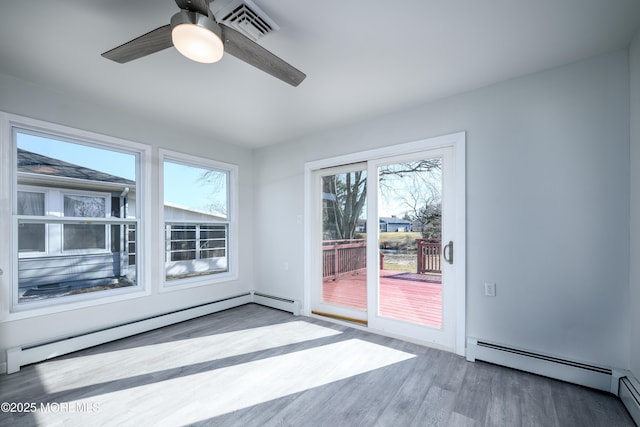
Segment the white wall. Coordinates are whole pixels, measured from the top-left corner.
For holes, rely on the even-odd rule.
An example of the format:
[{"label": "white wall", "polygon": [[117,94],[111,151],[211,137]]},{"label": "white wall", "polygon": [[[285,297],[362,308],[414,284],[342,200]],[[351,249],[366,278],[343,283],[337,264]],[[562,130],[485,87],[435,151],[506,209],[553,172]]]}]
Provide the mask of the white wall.
[{"label": "white wall", "polygon": [[[151,296],[110,304],[105,304],[77,310],[0,323],[0,363],[5,360],[5,349],[23,344],[36,343],[163,313],[216,300],[251,290],[253,281],[252,256],[252,173],[252,156],[250,151],[208,139],[206,136],[191,134],[186,130],[170,124],[156,122],[140,117],[133,117],[70,94],[36,86],[18,79],[0,75],[0,110],[63,125],[151,145],[153,149],[153,157],[157,160],[157,148],[165,148],[239,165],[240,200],[239,225],[240,241],[239,280],[160,294],[158,290],[162,271],[161,260],[153,261],[152,277],[149,284],[153,290]],[[0,234],[2,242],[8,242],[10,194],[0,194],[2,205],[0,209]],[[8,286],[11,275],[9,257],[2,255],[0,262],[5,274],[0,277],[1,286]],[[152,200],[158,204],[159,190],[153,186]],[[152,242],[160,244],[160,236],[152,235]],[[155,177],[152,181],[158,183],[157,174],[155,167],[152,171]],[[152,230],[158,230],[156,214]],[[6,317],[5,313],[1,313],[0,319]],[[5,145],[11,141],[1,141]]]},{"label": "white wall", "polygon": [[[506,82],[344,128],[255,151],[254,156],[254,186],[256,218],[254,255],[256,288],[263,292],[302,300],[303,296],[303,226],[300,222],[304,200],[303,162],[465,130],[467,134],[467,335],[592,363],[621,367],[629,366],[628,286],[629,278],[628,236],[629,232],[629,53],[625,50]],[[497,282],[497,298],[483,297],[483,282]]]},{"label": "white wall", "polygon": [[636,378],[640,378],[640,266],[637,261],[640,257],[640,32],[638,32],[630,47],[630,103],[631,147],[630,154],[631,170],[630,237],[630,284],[630,296],[631,352],[631,370]]}]

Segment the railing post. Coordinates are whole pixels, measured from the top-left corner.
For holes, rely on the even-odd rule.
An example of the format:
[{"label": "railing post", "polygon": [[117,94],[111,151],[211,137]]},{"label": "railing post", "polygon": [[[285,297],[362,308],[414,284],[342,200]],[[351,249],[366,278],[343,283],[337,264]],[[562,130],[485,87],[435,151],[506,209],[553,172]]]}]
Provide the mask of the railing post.
[{"label": "railing post", "polygon": [[417,273],[420,274],[423,272],[424,268],[424,249],[423,240],[421,239],[416,239],[417,243]]},{"label": "railing post", "polygon": [[335,282],[338,278],[339,270],[338,251],[338,244],[334,244],[333,246],[334,254],[334,275],[333,279]]}]

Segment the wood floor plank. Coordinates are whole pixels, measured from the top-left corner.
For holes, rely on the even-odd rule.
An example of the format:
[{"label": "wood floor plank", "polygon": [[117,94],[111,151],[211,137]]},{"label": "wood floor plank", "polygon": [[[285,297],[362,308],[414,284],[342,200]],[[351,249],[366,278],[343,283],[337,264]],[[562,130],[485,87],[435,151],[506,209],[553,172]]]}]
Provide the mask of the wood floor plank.
[{"label": "wood floor plank", "polygon": [[466,417],[456,412],[451,412],[448,422],[446,427],[480,427],[481,423],[477,420]]},{"label": "wood floor plank", "polygon": [[66,405],[94,402],[100,407],[96,413],[75,413],[71,411],[6,413],[0,415],[0,426],[84,426],[89,425],[145,427],[149,425],[181,426],[185,425],[235,427],[296,426],[323,426],[340,427],[367,426],[396,427],[413,426],[480,427],[497,425],[510,426],[635,426],[619,400],[613,395],[481,362],[471,363],[456,355],[320,320],[294,316],[280,311],[250,304],[21,368],[19,373],[0,376],[0,401]]},{"label": "wood floor plank", "polygon": [[491,393],[491,388],[494,376],[500,371],[498,367],[480,362],[476,362],[475,364],[465,371],[465,375],[458,394],[454,411],[462,416],[475,420],[484,424]]},{"label": "wood floor plank", "polygon": [[416,416],[409,425],[413,427],[443,427],[447,425],[454,405],[456,392],[438,387],[439,386],[432,385],[417,412]]},{"label": "wood floor plank", "polygon": [[485,425],[491,427],[505,426],[520,427],[522,424],[522,414],[521,409],[523,389],[519,381],[522,377],[518,371],[500,369],[494,377],[491,385],[490,396],[486,416]]},{"label": "wood floor plank", "polygon": [[416,416],[430,388],[437,367],[428,357],[419,357],[411,362],[415,365],[410,369],[411,375],[407,375],[395,394],[392,398],[389,403],[380,414],[375,425],[381,427],[391,425],[398,419],[406,420],[407,423],[412,423]]}]

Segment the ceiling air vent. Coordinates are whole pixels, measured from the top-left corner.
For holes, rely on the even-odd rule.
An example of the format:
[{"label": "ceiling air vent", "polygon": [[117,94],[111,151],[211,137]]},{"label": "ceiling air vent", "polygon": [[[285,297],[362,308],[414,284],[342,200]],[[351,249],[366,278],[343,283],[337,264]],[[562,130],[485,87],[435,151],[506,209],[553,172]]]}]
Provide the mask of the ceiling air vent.
[{"label": "ceiling air vent", "polygon": [[279,30],[279,26],[250,0],[233,0],[221,5],[217,10],[213,10],[215,2],[211,4],[212,10],[218,21],[241,32],[246,36],[255,41],[272,32]]}]

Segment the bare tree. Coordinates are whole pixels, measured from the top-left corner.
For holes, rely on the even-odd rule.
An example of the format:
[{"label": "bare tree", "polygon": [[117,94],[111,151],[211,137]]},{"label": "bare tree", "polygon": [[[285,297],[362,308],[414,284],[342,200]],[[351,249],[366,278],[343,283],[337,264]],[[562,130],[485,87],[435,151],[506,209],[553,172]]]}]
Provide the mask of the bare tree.
[{"label": "bare tree", "polygon": [[[226,218],[228,213],[228,203],[226,195],[227,187],[227,173],[222,171],[212,169],[204,171],[198,179],[200,181],[212,187],[208,198],[205,202],[204,208],[207,212],[211,212],[223,217]],[[222,201],[219,197],[222,192],[224,195]]]},{"label": "bare tree", "polygon": [[323,220],[324,238],[327,240],[346,239],[354,239],[356,235],[356,228],[363,212],[366,200],[366,171],[357,171],[344,174],[340,174],[324,177],[322,181],[323,189]]},{"label": "bare tree", "polygon": [[[323,199],[323,227],[325,240],[344,239],[355,239],[358,222],[364,220],[363,216],[366,200],[366,171],[361,171],[325,176],[322,181]],[[441,167],[441,159],[432,159],[389,165],[379,169],[379,183],[382,196],[389,197],[398,191],[407,194],[404,201],[409,210],[409,215],[415,219],[424,207],[436,203],[439,197],[439,190],[434,183],[440,175]],[[410,183],[404,184],[402,189],[394,188],[393,182],[399,179],[408,179]]]},{"label": "bare tree", "polygon": [[[402,203],[407,209],[404,216],[414,223],[422,234],[423,238],[440,239],[441,235],[441,159],[431,159],[417,164],[393,165],[397,168],[403,166],[394,178],[403,178],[403,184],[401,194]],[[392,188],[387,188],[382,192],[393,192]]]}]

